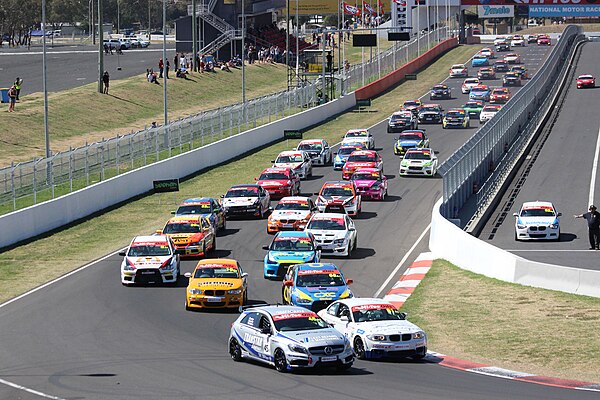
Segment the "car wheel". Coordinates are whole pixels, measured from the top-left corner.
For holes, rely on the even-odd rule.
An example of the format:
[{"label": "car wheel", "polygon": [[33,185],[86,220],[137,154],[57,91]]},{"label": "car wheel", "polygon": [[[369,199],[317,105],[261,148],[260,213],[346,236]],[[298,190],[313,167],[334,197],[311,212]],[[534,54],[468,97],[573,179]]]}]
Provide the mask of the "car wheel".
[{"label": "car wheel", "polygon": [[186,311],[190,311],[192,310],[191,307],[190,308],[186,299],[185,303],[185,307]]},{"label": "car wheel", "polygon": [[357,358],[363,360],[366,358],[366,353],[363,341],[360,337],[356,337],[354,340],[354,352]]},{"label": "car wheel", "polygon": [[288,367],[286,358],[284,353],[281,349],[277,349],[275,352],[274,357],[274,365],[276,370],[281,373],[284,373],[288,371],[287,369]]},{"label": "car wheel", "polygon": [[352,366],[354,364],[350,363],[347,363],[349,364],[344,364],[336,366],[336,370],[342,372],[340,371],[345,371],[349,370]]},{"label": "car wheel", "polygon": [[519,241],[516,231],[515,231],[514,235],[514,239],[515,241]]},{"label": "car wheel", "polygon": [[425,348],[423,354],[417,354],[412,356],[411,358],[416,361],[422,360],[427,354],[427,348]]},{"label": "car wheel", "polygon": [[226,218],[223,218],[223,220],[221,230],[225,231],[226,229]]},{"label": "car wheel", "polygon": [[243,306],[247,305],[248,301],[248,294],[246,289],[244,292],[243,301],[242,299],[242,304]]},{"label": "car wheel", "polygon": [[232,338],[230,341],[229,346],[229,352],[232,359],[234,361],[238,362],[242,360],[242,353],[241,348],[239,344],[236,339]]},{"label": "car wheel", "polygon": [[260,209],[258,218],[261,219],[263,219],[264,218],[264,214],[263,207],[264,206],[260,205]]},{"label": "car wheel", "polygon": [[213,241],[211,249],[211,253],[215,253],[217,248],[217,241],[216,234],[213,239]]}]

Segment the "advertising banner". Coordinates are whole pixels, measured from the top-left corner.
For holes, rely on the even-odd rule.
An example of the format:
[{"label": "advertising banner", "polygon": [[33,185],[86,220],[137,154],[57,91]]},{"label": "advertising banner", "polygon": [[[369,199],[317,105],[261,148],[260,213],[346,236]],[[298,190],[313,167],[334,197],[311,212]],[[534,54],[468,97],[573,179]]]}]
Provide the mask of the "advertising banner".
[{"label": "advertising banner", "polygon": [[485,5],[550,5],[548,6],[557,5],[593,5],[595,4],[600,5],[600,0],[460,0],[462,6]]},{"label": "advertising banner", "polygon": [[478,9],[478,14],[479,18],[499,18],[514,17],[514,6],[510,5],[480,5],[476,8]]},{"label": "advertising banner", "polygon": [[393,0],[391,5],[392,28],[401,28],[396,30],[399,32],[405,31],[409,33],[412,28],[412,5],[414,4],[414,0]]},{"label": "advertising banner", "polygon": [[[310,15],[337,14],[341,3],[339,0],[289,0],[288,2],[290,10],[290,15],[295,15],[296,11],[296,2],[298,2],[298,15]],[[354,5],[354,0],[349,1]]]},{"label": "advertising banner", "polygon": [[593,5],[585,4],[583,5],[558,5],[554,6],[544,5],[529,5],[529,16],[532,17],[600,17],[600,5]]}]

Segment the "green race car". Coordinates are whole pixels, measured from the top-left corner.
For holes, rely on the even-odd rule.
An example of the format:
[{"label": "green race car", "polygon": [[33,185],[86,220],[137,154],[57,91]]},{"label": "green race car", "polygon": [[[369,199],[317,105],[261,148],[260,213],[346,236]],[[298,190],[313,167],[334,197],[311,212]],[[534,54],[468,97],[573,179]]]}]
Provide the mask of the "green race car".
[{"label": "green race car", "polygon": [[467,103],[462,106],[462,107],[469,116],[470,118],[474,118],[478,119],[481,112],[483,110],[484,104],[482,101],[468,101]]}]

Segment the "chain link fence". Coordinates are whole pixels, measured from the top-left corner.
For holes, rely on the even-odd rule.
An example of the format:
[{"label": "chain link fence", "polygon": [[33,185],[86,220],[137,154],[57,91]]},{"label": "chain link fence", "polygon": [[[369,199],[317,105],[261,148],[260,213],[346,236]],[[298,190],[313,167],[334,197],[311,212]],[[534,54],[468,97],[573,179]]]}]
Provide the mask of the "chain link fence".
[{"label": "chain link fence", "polygon": [[[120,174],[208,144],[293,114],[319,104],[316,84],[309,85],[247,101],[245,105],[238,104],[200,113],[168,124],[105,140],[58,153],[48,158],[41,158],[0,168],[0,214],[8,212],[57,197]],[[407,43],[403,46],[395,45],[364,64],[351,67],[344,83],[347,92],[367,84],[392,71],[437,44],[436,37],[446,40],[448,30],[441,28],[442,35],[435,31]],[[430,34],[430,46],[426,45]]]}]

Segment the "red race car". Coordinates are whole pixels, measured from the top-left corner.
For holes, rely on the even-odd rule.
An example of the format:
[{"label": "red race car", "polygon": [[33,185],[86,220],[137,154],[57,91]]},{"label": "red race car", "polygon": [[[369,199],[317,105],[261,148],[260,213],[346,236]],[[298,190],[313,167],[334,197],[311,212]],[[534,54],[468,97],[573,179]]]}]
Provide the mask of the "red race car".
[{"label": "red race car", "polygon": [[540,45],[546,45],[550,46],[551,44],[551,40],[549,36],[545,34],[542,34],[538,36],[537,40],[537,44]]},{"label": "red race car", "polygon": [[300,178],[291,168],[281,167],[271,167],[273,168],[268,168],[262,171],[261,175],[255,179],[259,185],[263,187],[270,194],[271,198],[299,195],[300,191]]},{"label": "red race car", "polygon": [[576,81],[577,89],[586,88],[594,88],[595,86],[595,79],[592,75],[586,74],[584,75],[580,75],[577,79]]},{"label": "red race car", "polygon": [[346,180],[350,179],[355,170],[359,168],[375,168],[383,172],[383,159],[376,151],[372,150],[357,150],[352,152],[349,157],[342,170],[342,178]]},{"label": "red race car", "polygon": [[495,104],[501,103],[505,103],[509,100],[510,100],[511,95],[510,91],[506,88],[494,88],[490,96],[490,103],[497,103]]}]

